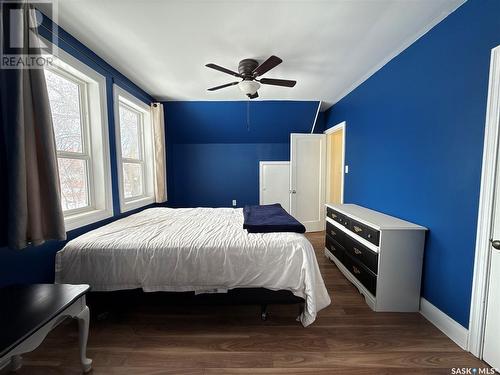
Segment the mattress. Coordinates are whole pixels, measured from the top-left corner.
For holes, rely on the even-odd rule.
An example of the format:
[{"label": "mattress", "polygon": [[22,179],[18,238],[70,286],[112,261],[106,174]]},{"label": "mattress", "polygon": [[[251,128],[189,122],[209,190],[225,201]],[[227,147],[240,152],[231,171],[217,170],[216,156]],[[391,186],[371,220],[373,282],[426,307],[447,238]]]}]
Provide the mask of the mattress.
[{"label": "mattress", "polygon": [[305,327],[314,321],[318,312],[330,304],[330,299],[320,272],[312,245],[302,233],[249,233],[243,229],[243,209],[223,208],[188,208],[182,209],[150,208],[84,234],[69,242],[56,256],[55,279],[57,283],[89,283],[94,291],[108,291],[141,288],[146,292],[163,291],[193,291],[197,293],[224,292],[230,289],[263,287],[272,290],[288,290],[305,300],[305,308],[299,320]]}]

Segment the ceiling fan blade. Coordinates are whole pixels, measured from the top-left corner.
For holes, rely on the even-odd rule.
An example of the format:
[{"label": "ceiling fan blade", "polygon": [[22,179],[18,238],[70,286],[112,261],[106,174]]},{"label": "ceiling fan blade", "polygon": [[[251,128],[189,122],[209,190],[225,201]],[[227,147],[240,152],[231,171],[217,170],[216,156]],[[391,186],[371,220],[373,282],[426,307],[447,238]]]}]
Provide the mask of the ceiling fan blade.
[{"label": "ceiling fan blade", "polygon": [[296,83],[296,81],[292,80],[274,79],[270,78],[263,78],[258,81],[262,84],[272,85],[288,87],[294,87]]},{"label": "ceiling fan blade", "polygon": [[230,83],[229,83],[207,89],[209,91],[213,91],[221,89],[227,87],[231,86],[236,85],[240,82],[238,81]]},{"label": "ceiling fan blade", "polygon": [[283,60],[278,57],[273,55],[270,57],[261,64],[252,72],[254,76],[261,76],[281,63],[282,61]]},{"label": "ceiling fan blade", "polygon": [[236,77],[241,77],[241,75],[240,74],[235,72],[228,69],[212,63],[211,63],[204,65],[207,67],[224,73],[229,74]]},{"label": "ceiling fan blade", "polygon": [[254,99],[259,97],[258,92],[255,92],[255,94],[247,96],[251,99]]}]

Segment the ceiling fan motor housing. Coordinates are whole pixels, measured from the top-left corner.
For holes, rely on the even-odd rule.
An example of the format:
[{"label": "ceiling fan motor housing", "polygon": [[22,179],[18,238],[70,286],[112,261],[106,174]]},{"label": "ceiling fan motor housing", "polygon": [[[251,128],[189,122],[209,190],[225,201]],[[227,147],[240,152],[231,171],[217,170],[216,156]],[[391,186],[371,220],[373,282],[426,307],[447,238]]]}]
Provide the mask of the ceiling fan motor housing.
[{"label": "ceiling fan motor housing", "polygon": [[253,78],[253,72],[259,65],[259,64],[256,60],[252,59],[244,59],[239,62],[238,68],[238,72],[246,78]]}]

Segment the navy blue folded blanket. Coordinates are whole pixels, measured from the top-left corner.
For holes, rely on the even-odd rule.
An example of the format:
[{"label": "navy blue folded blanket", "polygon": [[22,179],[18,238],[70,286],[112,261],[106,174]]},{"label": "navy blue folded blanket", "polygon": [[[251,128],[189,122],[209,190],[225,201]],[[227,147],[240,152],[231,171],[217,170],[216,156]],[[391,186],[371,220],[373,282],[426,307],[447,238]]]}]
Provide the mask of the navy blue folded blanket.
[{"label": "navy blue folded blanket", "polygon": [[284,232],[288,232],[305,233],[305,227],[298,221],[284,210],[280,204],[272,204],[268,205],[261,205],[247,206],[243,209],[244,219],[243,228],[247,230],[250,233],[261,233]]}]

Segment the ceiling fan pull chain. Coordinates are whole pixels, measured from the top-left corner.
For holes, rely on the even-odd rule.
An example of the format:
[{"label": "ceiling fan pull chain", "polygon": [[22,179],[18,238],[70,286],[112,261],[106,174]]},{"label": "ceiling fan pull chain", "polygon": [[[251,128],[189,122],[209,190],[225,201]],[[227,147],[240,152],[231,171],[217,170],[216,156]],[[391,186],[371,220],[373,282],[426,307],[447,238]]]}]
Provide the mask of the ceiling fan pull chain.
[{"label": "ceiling fan pull chain", "polygon": [[247,130],[249,133],[250,129],[250,99],[247,99]]}]

